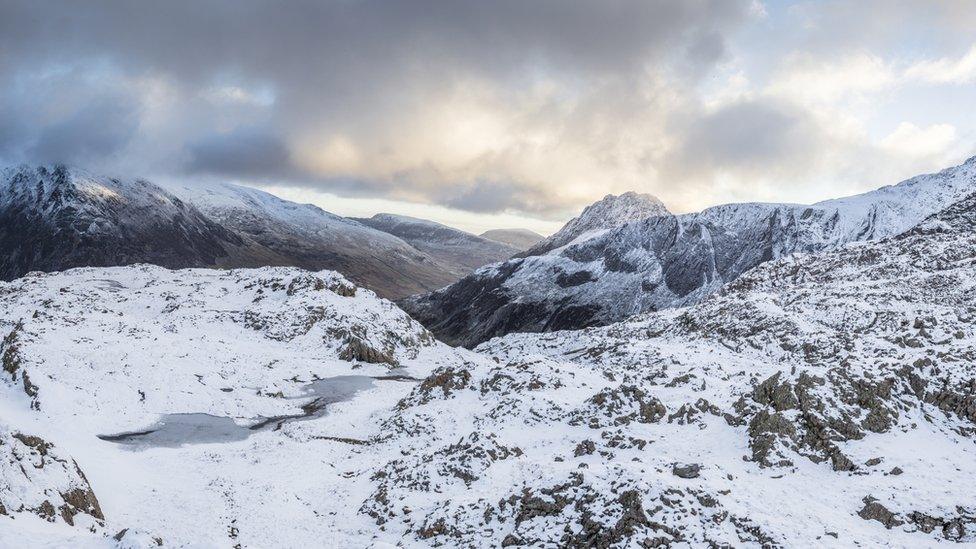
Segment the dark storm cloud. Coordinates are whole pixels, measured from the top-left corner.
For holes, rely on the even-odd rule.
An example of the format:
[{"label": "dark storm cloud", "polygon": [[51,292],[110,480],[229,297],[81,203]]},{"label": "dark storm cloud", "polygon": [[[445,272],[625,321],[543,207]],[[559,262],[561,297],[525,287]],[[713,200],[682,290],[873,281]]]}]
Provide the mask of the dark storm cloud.
[{"label": "dark storm cloud", "polygon": [[347,73],[373,72],[373,65],[392,66],[407,58],[418,68],[433,69],[436,62],[454,62],[482,70],[508,72],[519,64],[543,62],[556,67],[569,67],[600,71],[632,68],[683,35],[721,30],[742,15],[743,3],[720,0],[663,1],[659,0],[614,0],[595,2],[578,0],[496,1],[419,0],[408,2],[363,0],[311,1],[224,0],[148,2],[89,1],[83,10],[69,0],[37,2],[4,0],[0,39],[6,58],[74,59],[86,55],[107,55],[138,68],[156,68],[206,80],[216,70],[249,70],[262,76],[289,75],[332,80],[332,76],[316,70],[328,67]]},{"label": "dark storm cloud", "polygon": [[189,159],[186,164],[186,168],[190,173],[233,174],[248,177],[287,177],[292,174],[284,173],[290,165],[288,150],[284,142],[278,137],[258,128],[241,128],[233,132],[212,134],[188,145]]},{"label": "dark storm cloud", "polygon": [[40,129],[37,139],[26,151],[28,157],[44,163],[63,162],[75,164],[85,162],[92,158],[105,158],[116,154],[127,144],[139,126],[137,107],[128,97],[118,98],[99,98],[81,108],[67,117]]},{"label": "dark storm cloud", "polygon": [[13,158],[19,156],[23,145],[22,141],[25,130],[22,119],[17,112],[8,105],[0,103],[0,162],[11,162]]},{"label": "dark storm cloud", "polygon": [[[405,112],[423,121],[423,110],[442,101],[441,95],[472,78],[499,93],[517,94],[541,80],[563,86],[568,95],[587,95],[591,83],[634,82],[646,71],[665,71],[696,78],[726,55],[725,36],[746,18],[748,0],[610,0],[599,2],[576,0],[418,0],[409,2],[366,0],[295,0],[285,3],[267,0],[180,0],[161,2],[87,1],[83,7],[70,0],[0,0],[0,96],[26,98],[25,90],[4,90],[8,83],[32,79],[44,85],[56,84],[37,75],[67,70],[59,83],[76,90],[92,104],[70,109],[50,108],[57,93],[39,90],[51,98],[47,104],[5,113],[10,127],[28,127],[18,152],[22,160],[98,163],[106,157],[128,154],[126,166],[175,166],[180,173],[204,173],[243,178],[285,177],[274,183],[310,186],[347,194],[412,197],[479,211],[494,211],[533,204],[532,208],[562,207],[555,195],[511,176],[505,193],[487,191],[477,174],[457,183],[457,189],[441,189],[430,181],[398,179],[396,166],[388,174],[322,173],[296,162],[295,146],[302,137],[334,133],[351,136],[358,145],[380,143],[388,149],[403,141],[395,132],[424,132],[426,128],[390,122]],[[140,125],[126,112],[140,112],[133,104],[167,110],[150,123]],[[241,91],[225,101],[199,99],[213,89],[228,87]],[[148,96],[146,80],[165,81],[168,92]],[[271,101],[246,102],[254,89],[268,89]],[[619,102],[642,101],[642,90],[628,89]],[[0,144],[11,157],[10,137],[0,131]],[[138,143],[127,143],[138,126]],[[274,127],[263,134],[253,128]],[[359,185],[338,182],[367,181]]]}]

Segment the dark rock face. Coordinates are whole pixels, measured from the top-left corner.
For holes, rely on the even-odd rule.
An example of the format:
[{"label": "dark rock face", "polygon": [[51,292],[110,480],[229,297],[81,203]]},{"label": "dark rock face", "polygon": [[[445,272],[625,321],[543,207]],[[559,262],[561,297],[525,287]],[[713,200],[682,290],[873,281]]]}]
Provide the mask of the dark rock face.
[{"label": "dark rock face", "polygon": [[568,274],[566,273],[562,273],[558,274],[555,280],[556,284],[563,288],[567,288],[580,285],[597,280],[589,271],[582,270]]},{"label": "dark rock face", "polygon": [[350,335],[346,340],[339,354],[339,358],[350,362],[356,361],[375,364],[378,363],[384,363],[394,367],[398,364],[391,354],[382,350],[376,348],[360,338],[352,335]]},{"label": "dark rock face", "polygon": [[897,519],[895,514],[890,511],[883,505],[879,503],[873,498],[869,496],[864,499],[865,506],[858,512],[859,516],[865,520],[873,520],[879,522],[888,529],[904,524],[904,522]]},{"label": "dark rock face", "polygon": [[688,479],[699,478],[701,467],[699,464],[687,464],[685,465],[675,464],[672,469],[674,475],[681,478]]}]

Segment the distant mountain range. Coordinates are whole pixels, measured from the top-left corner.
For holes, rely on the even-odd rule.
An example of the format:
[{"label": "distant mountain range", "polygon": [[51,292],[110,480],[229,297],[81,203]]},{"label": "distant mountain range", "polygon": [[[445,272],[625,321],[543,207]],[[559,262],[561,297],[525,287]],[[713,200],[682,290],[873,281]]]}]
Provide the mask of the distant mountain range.
[{"label": "distant mountain range", "polygon": [[[149,263],[171,268],[194,267],[220,267],[295,266],[311,270],[332,269],[388,298],[395,299],[445,286],[480,266],[508,258],[519,249],[430,222],[415,220],[411,223],[383,224],[384,215],[361,222],[337,216],[312,205],[293,203],[255,189],[229,184],[202,185],[158,184],[144,180],[110,178],[63,166],[24,166],[0,170],[0,279],[11,280],[31,271],[57,271],[79,266],[108,266]],[[401,232],[409,241],[370,225]],[[407,227],[432,229],[407,231]]]},{"label": "distant mountain range", "polygon": [[364,225],[400,238],[418,250],[426,254],[445,267],[449,273],[459,278],[488,263],[493,263],[506,260],[522,250],[513,246],[462,231],[436,222],[400,215],[381,213],[369,218],[352,218]]},{"label": "distant mountain range", "polygon": [[545,238],[545,237],[533,231],[525,229],[497,229],[484,232],[479,236],[492,240],[510,245],[522,251],[527,250]]},{"label": "distant mountain range", "polygon": [[469,346],[512,332],[540,332],[603,325],[641,313],[696,303],[755,266],[783,256],[834,249],[846,243],[897,235],[976,189],[976,157],[959,166],[851,197],[809,205],[744,203],[718,206],[697,213],[672,215],[656,197],[634,193],[604,197],[547,239],[528,231],[494,231],[478,236],[425,220],[383,213],[366,219],[346,219],[311,205],[295,204],[255,189],[228,184],[195,185],[109,178],[62,166],[10,168],[0,171],[0,279],[11,280],[32,271],[57,271],[80,266],[108,266],[149,263],[171,268],[293,266],[311,270],[332,269],[387,298],[394,299],[445,342]]},{"label": "distant mountain range", "polygon": [[697,213],[672,215],[654,197],[629,193],[617,197],[609,196],[593,205],[551,237],[514,259],[482,268],[446,288],[402,301],[401,306],[447,343],[471,346],[507,333],[561,330],[608,324],[639,313],[694,304],[757,265],[789,254],[833,249],[850,242],[872,240],[900,233],[976,190],[976,157],[961,165],[856,196],[807,205],[743,203],[718,206]]}]

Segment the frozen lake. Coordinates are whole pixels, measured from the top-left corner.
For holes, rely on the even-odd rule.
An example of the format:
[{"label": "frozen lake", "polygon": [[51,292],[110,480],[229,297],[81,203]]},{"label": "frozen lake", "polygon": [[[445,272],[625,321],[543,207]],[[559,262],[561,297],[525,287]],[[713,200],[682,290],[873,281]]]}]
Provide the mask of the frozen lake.
[{"label": "frozen lake", "polygon": [[374,378],[368,376],[348,375],[315,380],[307,385],[299,399],[312,399],[301,407],[302,413],[272,417],[258,417],[243,425],[233,418],[200,413],[183,413],[165,414],[154,424],[139,430],[109,435],[99,435],[99,439],[138,447],[178,447],[186,444],[221,443],[240,441],[261,430],[276,429],[286,422],[313,419],[325,415],[329,405],[350,400],[359,392],[371,388],[375,382]]}]

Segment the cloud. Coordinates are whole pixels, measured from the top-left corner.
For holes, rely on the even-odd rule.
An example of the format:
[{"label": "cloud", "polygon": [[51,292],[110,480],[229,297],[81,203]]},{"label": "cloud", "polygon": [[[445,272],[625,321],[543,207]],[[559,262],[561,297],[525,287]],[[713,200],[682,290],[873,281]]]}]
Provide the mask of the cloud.
[{"label": "cloud", "polygon": [[260,128],[236,128],[233,132],[211,134],[188,145],[187,150],[189,157],[184,168],[191,173],[220,174],[235,174],[241,177],[259,178],[272,177],[282,177],[290,164],[289,153],[286,145],[280,138]]},{"label": "cloud", "polygon": [[[816,199],[863,182],[870,162],[896,174],[945,159],[968,134],[965,122],[915,116],[914,103],[887,117],[879,115],[890,97],[912,83],[971,83],[970,35],[962,21],[976,13],[971,2],[821,2],[765,3],[754,0],[535,0],[417,0],[409,3],[372,0],[297,0],[284,6],[270,0],[127,2],[92,0],[81,10],[70,0],[0,0],[0,161],[60,161],[135,175],[226,178],[262,185],[447,206],[473,212],[522,212],[538,218],[562,218],[609,192],[635,190],[657,194],[675,209],[688,211],[731,199]],[[906,54],[906,33],[917,27],[912,47]]]},{"label": "cloud", "polygon": [[[25,109],[16,119],[44,135],[38,146],[23,148],[19,154],[27,161],[48,160],[64,150],[69,161],[102,164],[124,152],[126,169],[175,167],[180,175],[202,174],[289,184],[348,194],[382,196],[422,202],[442,201],[478,211],[523,209],[550,215],[635,183],[641,165],[633,160],[649,154],[630,146],[619,149],[575,131],[594,131],[603,139],[620,140],[612,133],[629,119],[661,118],[667,103],[657,83],[666,78],[688,87],[728,56],[728,36],[749,18],[750,0],[613,0],[598,3],[580,0],[538,0],[381,2],[372,0],[296,1],[284,6],[269,0],[231,0],[128,3],[94,0],[81,11],[70,1],[8,1],[0,3],[0,81],[35,79],[57,67],[71,67],[68,86],[98,95],[99,87],[82,76],[101,71],[119,84],[111,97],[128,96],[123,103],[142,107],[136,136],[128,122],[100,136],[97,120],[87,119],[95,138],[86,149],[69,150],[55,136],[68,137],[64,119],[52,119],[41,109]],[[487,193],[488,181],[500,181],[505,193]],[[76,118],[69,134],[79,135],[84,118]],[[630,137],[648,130],[642,127],[620,132]],[[106,119],[114,128],[118,116]]]},{"label": "cloud", "polygon": [[879,56],[866,52],[861,52],[825,59],[808,54],[796,53],[787,56],[766,91],[770,94],[788,96],[794,100],[805,103],[831,103],[857,96],[869,95],[889,88],[898,82],[899,76],[889,63]]},{"label": "cloud", "polygon": [[902,122],[893,132],[882,139],[880,145],[895,154],[920,157],[940,156],[954,144],[957,138],[957,132],[955,127],[949,124],[936,124],[923,128],[908,122]]},{"label": "cloud", "polygon": [[950,83],[955,84],[966,84],[976,81],[976,44],[974,44],[965,55],[959,58],[950,58],[946,57],[935,60],[921,61],[909,67],[905,72],[905,78],[938,84]]},{"label": "cloud", "polygon": [[788,162],[798,155],[808,153],[814,144],[812,140],[815,129],[798,109],[771,101],[747,100],[726,105],[713,112],[706,113],[689,127],[680,146],[680,153],[673,156],[683,172],[703,172],[707,174],[716,169],[728,169],[752,172],[769,169],[779,162]]},{"label": "cloud", "polygon": [[127,144],[138,128],[139,120],[137,112],[138,106],[126,97],[100,98],[82,106],[76,111],[40,129],[36,141],[25,151],[28,157],[44,163],[60,162],[73,163],[84,163],[93,158],[106,158],[118,154]]}]

